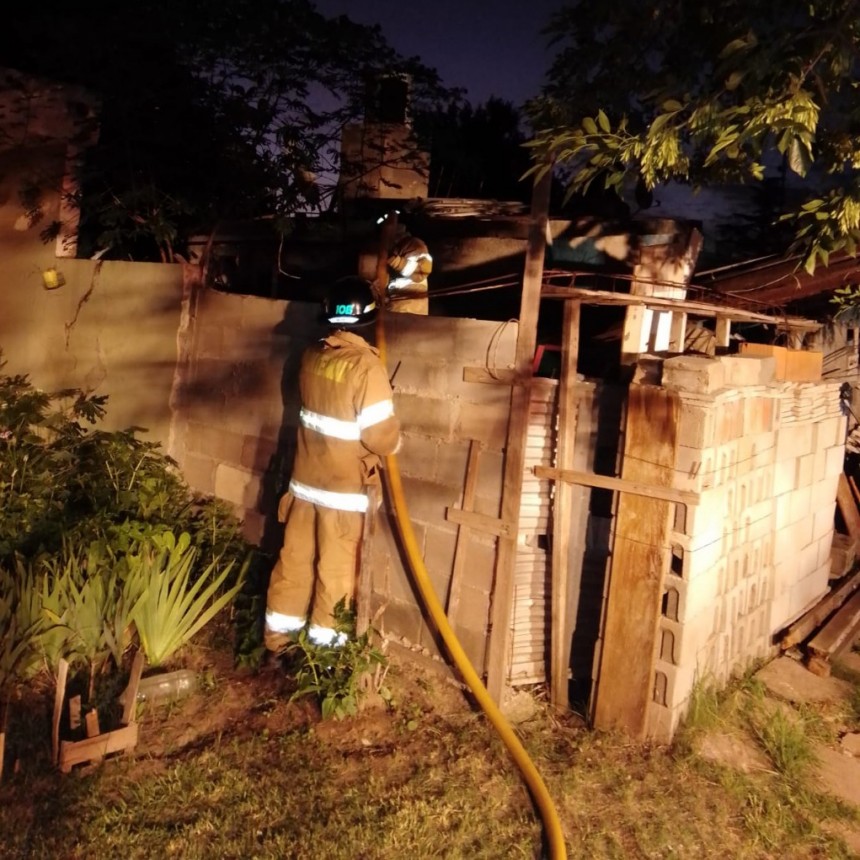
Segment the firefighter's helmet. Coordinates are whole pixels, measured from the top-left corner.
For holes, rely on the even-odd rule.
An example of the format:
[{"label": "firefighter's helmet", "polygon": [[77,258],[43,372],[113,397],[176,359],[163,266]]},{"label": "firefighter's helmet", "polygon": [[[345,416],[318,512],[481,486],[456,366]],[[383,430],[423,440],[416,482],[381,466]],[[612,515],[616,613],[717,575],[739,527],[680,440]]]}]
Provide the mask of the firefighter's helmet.
[{"label": "firefighter's helmet", "polygon": [[377,311],[376,300],[369,281],[357,276],[350,276],[338,279],[327,291],[323,303],[324,318],[333,326],[352,328],[368,325],[376,319]]}]

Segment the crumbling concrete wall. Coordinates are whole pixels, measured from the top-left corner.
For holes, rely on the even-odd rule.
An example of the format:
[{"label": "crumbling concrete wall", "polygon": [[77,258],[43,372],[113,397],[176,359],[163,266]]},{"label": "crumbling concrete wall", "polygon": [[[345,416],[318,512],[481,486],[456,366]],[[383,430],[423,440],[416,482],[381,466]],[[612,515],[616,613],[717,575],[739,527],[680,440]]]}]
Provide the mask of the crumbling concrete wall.
[{"label": "crumbling concrete wall", "polygon": [[685,711],[695,681],[722,683],[755,660],[775,654],[774,635],[814,604],[828,589],[837,481],[843,467],[846,422],[839,409],[838,382],[804,383],[774,381],[774,357],[723,356],[716,358],[680,356],[663,362],[662,386],[677,392],[680,408],[673,487],[699,493],[698,504],[677,505],[669,571],[665,573],[663,609],[659,622],[652,703],[648,717],[650,735],[669,739]]}]

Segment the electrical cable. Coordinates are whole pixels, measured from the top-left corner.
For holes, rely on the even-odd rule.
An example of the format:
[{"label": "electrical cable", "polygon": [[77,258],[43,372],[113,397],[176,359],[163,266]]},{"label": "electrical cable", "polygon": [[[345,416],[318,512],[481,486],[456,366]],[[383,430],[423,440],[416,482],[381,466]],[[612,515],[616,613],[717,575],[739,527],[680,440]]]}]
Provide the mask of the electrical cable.
[{"label": "electrical cable", "polygon": [[[493,700],[471,663],[455,634],[436,594],[423,560],[407,508],[396,454],[385,457],[384,475],[390,498],[393,504],[397,526],[420,595],[456,667],[519,768],[542,818],[550,860],[566,860],[567,856],[564,838],[559,817],[544,781],[516,734]],[[380,309],[376,325],[376,343],[382,362],[386,363],[386,344],[383,318],[384,314]]]}]

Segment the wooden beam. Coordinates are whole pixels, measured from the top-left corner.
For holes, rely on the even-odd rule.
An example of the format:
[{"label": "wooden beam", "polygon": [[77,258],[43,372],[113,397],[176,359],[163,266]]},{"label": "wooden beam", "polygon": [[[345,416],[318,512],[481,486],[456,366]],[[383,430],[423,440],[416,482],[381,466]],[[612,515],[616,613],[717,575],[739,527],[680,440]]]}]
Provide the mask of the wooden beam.
[{"label": "wooden beam", "polygon": [[[673,510],[671,501],[623,492],[619,498],[614,530],[614,539],[593,718],[595,727],[601,729],[619,729],[637,738],[646,737],[653,690],[657,640],[662,607],[664,575],[668,567],[669,539]],[[678,402],[676,393],[651,385],[631,385],[629,389],[622,478],[636,484],[667,488],[674,476]]]},{"label": "wooden beam", "polygon": [[700,494],[693,491],[686,491],[664,486],[655,486],[636,481],[572,470],[549,467],[535,466],[534,471],[536,477],[581,485],[654,498],[681,504],[699,504]]},{"label": "wooden beam", "polygon": [[845,473],[843,472],[839,474],[837,489],[837,503],[839,510],[842,515],[849,537],[856,540],[860,538],[860,512],[855,501]]},{"label": "wooden beam", "polygon": [[52,754],[54,765],[58,764],[60,752],[59,731],[65,697],[66,688],[69,665],[65,658],[60,658],[58,668],[52,723]]},{"label": "wooden beam", "polygon": [[669,344],[669,351],[676,353],[683,353],[685,349],[686,339],[687,314],[680,311],[672,312],[671,328]]},{"label": "wooden beam", "polygon": [[686,299],[682,300],[649,296],[642,296],[583,288],[582,287],[545,285],[541,292],[542,297],[553,299],[580,299],[584,304],[593,305],[626,306],[637,305],[659,310],[683,311],[692,316],[710,318],[721,316],[737,321],[769,323],[783,328],[790,326],[815,331],[821,328],[821,323],[802,318],[776,316],[737,308],[727,305],[718,305]]},{"label": "wooden beam", "polygon": [[860,593],[855,593],[832,617],[808,644],[807,649],[809,657],[808,667],[817,675],[830,675],[830,662],[849,648],[857,638],[860,627]]},{"label": "wooden beam", "polygon": [[110,753],[117,752],[134,747],[138,739],[138,723],[133,722],[128,725],[116,730],[104,733],[78,742],[62,741],[60,745],[59,765],[61,772],[68,773],[75,764],[100,760]]},{"label": "wooden beam", "polygon": [[785,650],[805,640],[860,587],[860,572],[857,572],[841,585],[830,592],[811,609],[795,622],[789,626],[780,641],[781,650]]},{"label": "wooden beam", "polygon": [[533,188],[531,221],[525,261],[514,369],[521,384],[512,385],[501,506],[501,518],[508,528],[498,541],[493,591],[491,600],[492,615],[488,641],[487,690],[493,700],[499,705],[508,686],[511,657],[511,636],[515,564],[520,506],[525,465],[525,447],[528,428],[531,391],[532,366],[537,340],[537,327],[541,294],[552,172],[551,166]]},{"label": "wooden beam", "polygon": [[[567,482],[559,482],[555,489],[552,510],[550,678],[551,702],[560,707],[569,708],[568,678],[570,661],[570,639],[568,635],[568,566],[570,549],[573,488]],[[562,361],[558,397],[558,427],[556,451],[556,461],[561,469],[572,467],[574,459],[577,413],[577,368],[580,332],[581,304],[577,301],[565,301],[562,340]]]},{"label": "wooden beam", "polygon": [[722,349],[727,349],[730,344],[731,320],[725,316],[721,315],[716,318],[715,333],[715,347]]},{"label": "wooden beam", "polygon": [[469,527],[478,531],[500,537],[511,537],[516,535],[515,527],[499,518],[489,516],[478,512],[448,507],[446,511],[446,519],[459,525]]}]

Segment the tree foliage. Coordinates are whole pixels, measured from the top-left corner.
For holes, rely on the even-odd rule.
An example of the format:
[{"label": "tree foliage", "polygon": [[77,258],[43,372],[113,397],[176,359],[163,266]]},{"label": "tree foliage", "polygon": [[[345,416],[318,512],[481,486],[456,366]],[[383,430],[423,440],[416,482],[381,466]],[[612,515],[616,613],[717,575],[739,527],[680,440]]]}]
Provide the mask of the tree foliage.
[{"label": "tree foliage", "polygon": [[4,64],[23,72],[89,87],[101,100],[98,144],[89,154],[83,185],[81,254],[168,260],[181,249],[188,232],[219,220],[266,216],[275,218],[329,205],[337,164],[337,142],[342,126],[362,116],[368,77],[384,71],[411,75],[413,100],[419,106],[440,105],[457,94],[440,87],[437,74],[414,59],[401,58],[388,45],[380,29],[356,24],[344,16],[329,20],[308,0],[228,0],[216,3],[188,0],[104,4],[85,0],[74,4],[32,4],[23,6],[0,27],[0,45]]},{"label": "tree foliage", "polygon": [[540,130],[533,142],[538,171],[548,158],[567,167],[570,192],[583,192],[596,180],[619,192],[639,181],[648,189],[675,179],[700,187],[707,184],[759,182],[781,165],[810,188],[803,205],[786,215],[794,224],[796,250],[802,250],[809,272],[838,249],[854,255],[860,236],[860,102],[857,97],[860,20],[857,0],[709,0],[696,4],[675,0],[654,0],[648,3],[596,4],[576,1],[554,15],[549,31],[558,49],[543,96],[529,107],[533,121]]},{"label": "tree foliage", "polygon": [[471,104],[451,103],[446,110],[421,113],[415,119],[416,131],[429,148],[430,159],[429,196],[528,201],[531,195],[531,184],[520,180],[529,165],[528,151],[523,148],[526,138],[519,110],[510,102],[497,98],[491,98],[474,108]]}]

